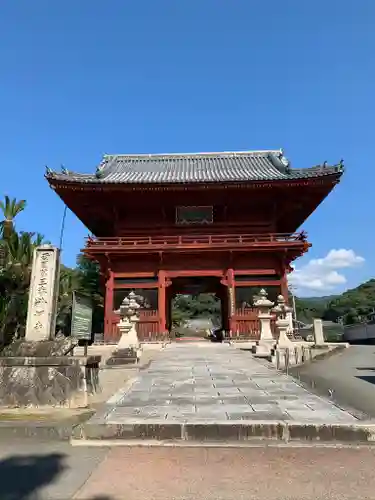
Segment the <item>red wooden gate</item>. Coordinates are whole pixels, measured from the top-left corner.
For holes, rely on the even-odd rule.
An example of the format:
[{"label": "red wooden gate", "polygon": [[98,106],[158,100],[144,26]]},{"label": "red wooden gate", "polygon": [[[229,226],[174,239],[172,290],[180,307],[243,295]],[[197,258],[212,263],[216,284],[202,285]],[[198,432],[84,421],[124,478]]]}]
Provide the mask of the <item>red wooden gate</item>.
[{"label": "red wooden gate", "polygon": [[[232,332],[232,338],[242,338],[252,340],[259,340],[260,336],[260,322],[258,318],[259,312],[257,308],[244,307],[242,308],[236,308],[233,318],[235,321],[235,331]],[[274,317],[271,321],[271,330],[275,338],[275,321]]]},{"label": "red wooden gate", "polygon": [[[137,332],[139,341],[142,342],[162,340],[167,335],[159,335],[159,318],[157,310],[145,309],[140,311],[139,316],[139,321],[137,324]],[[119,341],[120,336],[120,332],[118,328],[118,324],[120,320],[120,314],[113,312],[111,319],[110,329],[110,333],[107,337],[108,341],[116,343]]]},{"label": "red wooden gate", "polygon": [[137,324],[137,328],[138,338],[140,342],[154,341],[161,340],[159,333],[159,316],[157,310],[147,309],[141,309],[139,316],[139,321]]}]

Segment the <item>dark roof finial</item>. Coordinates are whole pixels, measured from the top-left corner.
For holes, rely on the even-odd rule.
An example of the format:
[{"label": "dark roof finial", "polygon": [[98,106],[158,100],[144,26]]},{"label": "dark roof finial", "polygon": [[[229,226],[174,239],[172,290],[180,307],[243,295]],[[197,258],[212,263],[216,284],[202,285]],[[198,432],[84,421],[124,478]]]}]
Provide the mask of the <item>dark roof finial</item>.
[{"label": "dark roof finial", "polygon": [[109,155],[105,154],[103,157],[101,162],[96,169],[95,175],[99,180],[102,176],[103,178],[103,171],[108,161],[108,159]]},{"label": "dark roof finial", "polygon": [[48,175],[53,173],[52,169],[47,166],[46,164],[45,166],[45,170],[46,170],[45,174]]}]

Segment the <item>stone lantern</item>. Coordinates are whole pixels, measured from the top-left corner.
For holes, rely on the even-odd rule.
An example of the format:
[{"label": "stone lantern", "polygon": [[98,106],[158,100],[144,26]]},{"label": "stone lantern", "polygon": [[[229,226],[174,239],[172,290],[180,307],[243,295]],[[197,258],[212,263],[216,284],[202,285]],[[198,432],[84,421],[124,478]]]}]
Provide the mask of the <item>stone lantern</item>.
[{"label": "stone lantern", "polygon": [[271,325],[272,314],[270,313],[271,309],[274,305],[274,303],[268,299],[266,290],[262,289],[257,296],[254,302],[254,305],[259,311],[258,317],[260,322],[260,338],[255,348],[254,353],[257,357],[267,357],[271,355],[271,352],[275,342],[272,334]]},{"label": "stone lantern", "polygon": [[113,365],[133,363],[138,361],[140,350],[140,346],[137,333],[136,326],[139,319],[138,310],[141,307],[137,300],[137,296],[134,292],[130,292],[127,297],[125,297],[119,309],[120,320],[117,326],[121,334],[116,350],[108,361],[107,363]]},{"label": "stone lantern", "polygon": [[279,337],[277,343],[277,347],[284,348],[288,348],[293,346],[292,341],[288,338],[287,333],[290,327],[289,313],[292,311],[292,308],[287,305],[283,296],[284,295],[279,295],[277,299],[277,304],[272,310],[276,315],[277,319],[276,322],[276,326],[279,332]]},{"label": "stone lantern", "polygon": [[120,307],[120,322],[117,324],[121,334],[121,337],[118,345],[118,349],[135,348],[136,350],[139,346],[139,342],[136,329],[137,322],[139,321],[138,310],[140,308],[140,304],[138,303],[136,294],[132,291],[127,297],[125,297]]},{"label": "stone lantern", "polygon": [[254,301],[254,306],[259,309],[258,317],[260,321],[260,340],[273,340],[273,337],[271,329],[271,322],[272,316],[270,313],[271,309],[274,305],[274,303],[268,299],[266,290],[261,289],[257,298],[255,302]]}]

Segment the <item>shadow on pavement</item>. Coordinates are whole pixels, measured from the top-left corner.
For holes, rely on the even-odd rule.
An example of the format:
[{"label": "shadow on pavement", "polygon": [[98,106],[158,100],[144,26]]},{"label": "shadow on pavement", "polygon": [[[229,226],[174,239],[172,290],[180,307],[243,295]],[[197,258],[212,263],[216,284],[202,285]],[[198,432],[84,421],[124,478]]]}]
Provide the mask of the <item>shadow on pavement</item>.
[{"label": "shadow on pavement", "polygon": [[[59,476],[68,468],[65,462],[67,457],[65,454],[57,453],[51,453],[42,455],[16,455],[0,461],[0,500],[37,500],[42,497],[40,496],[42,488],[58,480]],[[86,500],[113,500],[112,497],[104,495],[97,495]]]},{"label": "shadow on pavement", "polygon": [[375,384],[375,375],[365,375],[361,376],[357,376],[355,377],[366,382],[373,384]]},{"label": "shadow on pavement", "polygon": [[[375,375],[356,375],[356,378],[375,385]],[[373,367],[357,367],[356,370],[359,371],[375,371],[375,368]]]},{"label": "shadow on pavement", "polygon": [[66,468],[64,464],[65,459],[65,455],[57,453],[42,455],[19,455],[8,458],[0,462],[0,496],[1,500],[20,500],[32,498],[38,499],[38,490],[55,480]]},{"label": "shadow on pavement", "polygon": [[113,500],[113,497],[105,496],[94,496],[96,497],[92,497],[89,499],[87,500]]}]

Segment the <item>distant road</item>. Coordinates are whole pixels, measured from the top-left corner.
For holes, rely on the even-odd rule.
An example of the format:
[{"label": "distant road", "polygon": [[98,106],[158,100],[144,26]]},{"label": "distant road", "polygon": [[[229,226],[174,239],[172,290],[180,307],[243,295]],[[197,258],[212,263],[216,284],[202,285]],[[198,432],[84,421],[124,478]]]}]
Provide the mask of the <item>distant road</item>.
[{"label": "distant road", "polygon": [[[333,399],[342,404],[348,406],[353,407],[371,417],[375,418],[375,345],[354,345],[338,354],[323,360],[307,364],[300,368],[301,380],[307,383],[312,380],[315,381],[317,389],[328,395],[329,391],[333,389]],[[292,369],[291,374],[295,374],[296,369]]]}]

